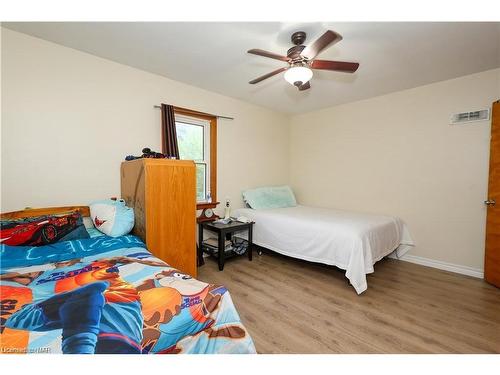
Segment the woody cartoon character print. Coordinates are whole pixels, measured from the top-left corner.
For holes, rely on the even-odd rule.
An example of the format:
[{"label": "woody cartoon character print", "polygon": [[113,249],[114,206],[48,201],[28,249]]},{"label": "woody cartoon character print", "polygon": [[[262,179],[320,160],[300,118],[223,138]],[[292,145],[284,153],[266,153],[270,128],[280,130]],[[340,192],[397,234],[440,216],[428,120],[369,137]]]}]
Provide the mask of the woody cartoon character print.
[{"label": "woody cartoon character print", "polygon": [[224,287],[206,284],[170,267],[162,261],[152,256],[138,238],[131,235],[115,238],[106,237],[95,239],[69,241],[43,248],[23,248],[24,255],[20,257],[20,249],[2,245],[1,252],[2,267],[0,272],[1,314],[0,336],[2,353],[70,353],[74,354],[107,353],[135,354],[154,353],[255,353],[253,342],[239,318],[228,292]]}]

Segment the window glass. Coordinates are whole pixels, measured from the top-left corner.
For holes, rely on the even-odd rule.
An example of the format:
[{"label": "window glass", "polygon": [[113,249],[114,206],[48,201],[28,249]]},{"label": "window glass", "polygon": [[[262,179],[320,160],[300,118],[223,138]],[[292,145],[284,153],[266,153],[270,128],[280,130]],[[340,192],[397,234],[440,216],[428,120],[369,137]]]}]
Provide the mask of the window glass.
[{"label": "window glass", "polygon": [[209,177],[210,169],[208,163],[210,159],[209,150],[209,139],[210,135],[209,128],[209,122],[204,122],[197,119],[192,119],[192,123],[189,117],[182,116],[176,119],[176,128],[180,159],[187,160],[193,160],[196,164],[196,177],[197,183],[196,190],[197,202],[202,202],[207,200],[207,195],[210,190],[209,183],[210,179]]},{"label": "window glass", "polygon": [[207,170],[206,165],[201,163],[197,163],[196,166],[196,171],[197,187],[196,191],[197,199],[198,202],[206,200],[207,194],[206,188],[207,174]]},{"label": "window glass", "polygon": [[185,160],[204,161],[204,128],[202,125],[190,124],[176,121],[176,126],[177,136],[180,158]]}]

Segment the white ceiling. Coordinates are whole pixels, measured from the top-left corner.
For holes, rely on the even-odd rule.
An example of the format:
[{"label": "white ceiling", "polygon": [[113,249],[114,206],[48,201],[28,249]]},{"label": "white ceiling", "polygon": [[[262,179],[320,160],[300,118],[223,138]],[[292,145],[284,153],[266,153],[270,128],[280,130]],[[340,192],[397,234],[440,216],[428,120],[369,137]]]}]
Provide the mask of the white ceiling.
[{"label": "white ceiling", "polygon": [[[72,23],[60,22],[56,23],[3,23],[2,26],[70,47],[179,81],[286,113],[300,113],[375,96],[500,67],[500,23],[293,23],[266,23],[262,22],[244,23],[188,22],[126,23]],[[360,62],[360,67],[355,74],[315,71],[310,90],[300,92],[286,82],[281,74],[256,85],[249,85],[248,81],[283,66],[282,62],[248,54],[247,49],[258,48],[282,54],[292,46],[290,36],[295,31],[304,30],[307,34],[306,46],[328,29],[334,30],[343,36],[343,40],[322,53],[319,58]]]}]

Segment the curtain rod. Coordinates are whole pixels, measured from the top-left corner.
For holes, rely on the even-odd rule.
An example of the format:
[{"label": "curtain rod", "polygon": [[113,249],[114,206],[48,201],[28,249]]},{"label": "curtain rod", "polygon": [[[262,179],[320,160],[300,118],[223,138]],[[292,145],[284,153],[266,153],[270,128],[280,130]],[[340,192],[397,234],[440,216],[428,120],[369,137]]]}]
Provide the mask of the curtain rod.
[{"label": "curtain rod", "polygon": [[[211,114],[203,112],[200,112],[183,108],[174,106],[174,108],[182,110],[190,111],[194,113],[201,114],[199,115],[213,116],[217,118],[225,119],[230,120],[234,120],[234,118],[225,116]],[[154,105],[154,108],[158,108],[161,109],[161,106],[159,105]]]}]

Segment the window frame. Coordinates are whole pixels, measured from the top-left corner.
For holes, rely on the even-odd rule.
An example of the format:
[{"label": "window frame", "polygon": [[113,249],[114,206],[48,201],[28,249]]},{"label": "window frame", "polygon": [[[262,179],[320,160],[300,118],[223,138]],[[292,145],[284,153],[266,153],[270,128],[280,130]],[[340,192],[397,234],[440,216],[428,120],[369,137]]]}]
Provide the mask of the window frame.
[{"label": "window frame", "polygon": [[[197,209],[211,208],[215,208],[219,202],[217,200],[217,117],[198,112],[182,108],[174,108],[175,121],[186,123],[190,123],[188,119],[191,119],[193,125],[200,125],[204,126],[204,159],[203,164],[205,164],[207,169],[206,191],[211,193],[211,202],[203,201],[197,201]],[[185,122],[181,120],[185,118]],[[206,153],[208,153],[208,161],[207,157]]]}]

